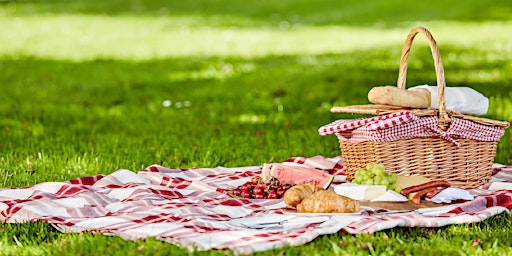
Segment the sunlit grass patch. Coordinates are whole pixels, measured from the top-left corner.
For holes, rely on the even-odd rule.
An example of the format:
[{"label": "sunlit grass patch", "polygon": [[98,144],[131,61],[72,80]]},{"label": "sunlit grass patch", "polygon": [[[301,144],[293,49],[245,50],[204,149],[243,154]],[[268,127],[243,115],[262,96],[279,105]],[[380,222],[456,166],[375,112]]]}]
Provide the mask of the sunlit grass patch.
[{"label": "sunlit grass patch", "polygon": [[217,27],[204,24],[200,26],[189,25],[178,18],[84,16],[3,17],[0,21],[4,25],[0,31],[0,40],[4,42],[0,47],[0,55],[30,55],[44,58],[80,60],[98,58],[131,59],[139,60],[183,56],[236,56],[251,57],[288,54],[318,54],[332,52],[345,52],[359,48],[370,47],[376,44],[370,37],[380,37],[380,45],[403,39],[396,32],[373,30],[366,31],[357,29],[338,27],[305,28],[285,30],[266,28],[239,28],[234,25],[230,27]]},{"label": "sunlit grass patch", "polygon": [[[441,45],[453,45],[466,48],[477,47],[484,47],[493,52],[512,53],[512,26],[508,23],[487,23],[419,22],[412,24],[404,24],[399,28],[352,27],[346,26],[292,26],[285,29],[281,27],[237,27],[235,23],[230,27],[210,25],[201,16],[165,17],[124,16],[118,17],[91,15],[62,15],[58,16],[42,15],[40,16],[0,17],[0,21],[3,25],[0,29],[0,55],[17,56],[32,56],[51,59],[86,60],[99,58],[106,59],[121,59],[142,60],[189,56],[237,56],[246,58],[278,55],[343,53],[380,48],[399,48],[410,28],[417,26],[426,26],[430,28]],[[492,44],[486,43],[491,35],[493,39]],[[499,55],[489,55],[489,58],[499,58]]]}]

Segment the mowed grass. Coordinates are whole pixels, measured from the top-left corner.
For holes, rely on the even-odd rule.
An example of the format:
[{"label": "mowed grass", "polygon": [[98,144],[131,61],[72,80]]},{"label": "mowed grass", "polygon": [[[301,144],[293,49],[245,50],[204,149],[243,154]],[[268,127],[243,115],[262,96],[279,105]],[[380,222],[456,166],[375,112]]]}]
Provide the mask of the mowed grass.
[{"label": "mowed grass", "polygon": [[[415,26],[427,26],[439,43],[448,86],[470,86],[490,97],[489,118],[512,121],[511,59],[512,55],[512,4],[500,1],[487,2],[471,1],[460,4],[448,4],[443,1],[425,3],[377,1],[333,3],[329,1],[248,1],[237,3],[225,1],[200,1],[168,3],[163,1],[36,1],[4,2],[0,6],[0,111],[0,157],[1,187],[20,187],[47,181],[61,181],[100,173],[107,174],[121,168],[135,171],[155,163],[172,167],[248,166],[281,161],[291,156],[334,156],[340,154],[335,136],[321,137],[316,133],[319,127],[338,118],[351,116],[328,113],[332,105],[367,104],[366,95],[370,87],[396,83],[401,48],[406,35]],[[307,245],[256,253],[263,255],[329,254],[348,255],[387,254],[421,254],[440,255],[463,254],[510,254],[512,219],[507,213],[479,223],[457,225],[441,228],[397,228],[370,235],[337,234],[319,237]],[[151,255],[188,254],[187,250],[156,240],[127,241],[98,234],[62,234],[43,222],[18,224],[1,224],[0,254],[5,255],[119,255]],[[435,84],[435,76],[431,55],[423,37],[419,35],[410,55],[408,85]],[[512,147],[508,129],[498,146],[496,162],[512,165]],[[195,254],[225,254],[221,250]]]}]

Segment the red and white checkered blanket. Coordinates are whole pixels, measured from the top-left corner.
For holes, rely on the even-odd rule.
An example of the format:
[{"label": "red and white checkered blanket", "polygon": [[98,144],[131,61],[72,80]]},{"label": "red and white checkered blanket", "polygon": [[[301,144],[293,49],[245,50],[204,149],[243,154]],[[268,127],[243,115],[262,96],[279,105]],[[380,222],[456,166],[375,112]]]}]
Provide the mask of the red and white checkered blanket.
[{"label": "red and white checkered blanket", "polygon": [[[10,189],[0,189],[0,220],[9,223],[41,220],[50,223],[63,232],[76,232],[89,231],[117,235],[126,239],[153,237],[195,250],[222,249],[230,249],[238,253],[247,253],[285,246],[293,246],[305,243],[320,235],[336,233],[341,230],[351,233],[369,233],[398,226],[411,227],[436,227],[457,223],[477,222],[499,213],[512,209],[512,191],[507,190],[495,192],[483,189],[470,190],[477,198],[460,206],[447,213],[433,217],[410,212],[392,216],[374,215],[379,209],[367,209],[360,215],[330,215],[324,220],[317,223],[309,223],[284,229],[266,230],[241,228],[230,225],[229,221],[252,217],[268,217],[285,216],[288,208],[280,199],[233,199],[222,193],[223,189],[237,186],[250,180],[252,176],[261,175],[261,166],[233,168],[210,168],[172,169],[155,165],[138,172],[119,170],[109,175],[101,175],[79,178],[65,182],[47,182],[27,187]],[[285,164],[317,168],[336,175],[335,183],[344,182],[344,172],[341,157],[329,158],[318,156],[310,158],[297,157],[286,160]],[[495,177],[500,181],[512,181],[512,166],[495,165]],[[305,218],[297,215],[288,215],[292,221]]]}]

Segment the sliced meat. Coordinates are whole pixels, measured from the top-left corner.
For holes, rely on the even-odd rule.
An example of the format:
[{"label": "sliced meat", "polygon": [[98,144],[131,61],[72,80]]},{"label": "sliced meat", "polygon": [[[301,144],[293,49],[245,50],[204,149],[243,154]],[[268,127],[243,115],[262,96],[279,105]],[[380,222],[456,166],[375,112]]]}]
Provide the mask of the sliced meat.
[{"label": "sliced meat", "polygon": [[446,187],[450,187],[450,183],[444,180],[434,180],[421,184],[408,187],[402,189],[400,193],[405,196],[406,196],[412,193],[424,190],[428,188]]},{"label": "sliced meat", "polygon": [[429,198],[430,199],[434,197],[441,192],[447,188],[445,187],[439,187],[435,189],[436,190],[431,191],[426,194],[426,198]]}]

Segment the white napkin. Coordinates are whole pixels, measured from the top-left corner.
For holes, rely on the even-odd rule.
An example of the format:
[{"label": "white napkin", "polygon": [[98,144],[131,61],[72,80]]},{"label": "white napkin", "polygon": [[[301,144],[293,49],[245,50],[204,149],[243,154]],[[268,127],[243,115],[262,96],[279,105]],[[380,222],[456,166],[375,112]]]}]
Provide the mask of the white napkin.
[{"label": "white napkin", "polygon": [[512,190],[512,183],[508,182],[492,182],[488,189],[491,190]]},{"label": "white napkin", "polygon": [[432,198],[431,199],[427,198],[426,200],[431,201],[437,203],[449,203],[455,200],[460,200],[458,199],[466,200],[470,200],[468,201],[474,200],[474,196],[470,194],[467,190],[456,188],[450,187],[445,189],[441,192]]},{"label": "white napkin", "polygon": [[[484,115],[487,113],[489,105],[489,99],[477,91],[469,87],[445,87],[445,95],[446,109],[459,113],[463,114],[480,115]],[[410,90],[414,90],[416,88],[421,88],[428,89],[431,94],[431,109],[438,109],[438,90],[437,86],[420,85],[420,86],[411,87]]]}]

